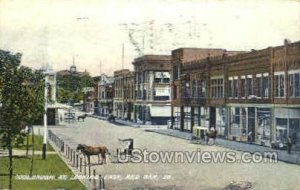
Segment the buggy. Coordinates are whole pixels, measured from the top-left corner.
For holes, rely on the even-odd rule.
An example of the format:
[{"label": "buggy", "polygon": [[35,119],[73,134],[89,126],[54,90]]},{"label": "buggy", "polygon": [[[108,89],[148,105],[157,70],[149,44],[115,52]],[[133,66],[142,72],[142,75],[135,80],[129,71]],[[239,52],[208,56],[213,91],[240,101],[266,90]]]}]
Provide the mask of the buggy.
[{"label": "buggy", "polygon": [[197,127],[193,127],[193,131],[192,136],[191,143],[196,144],[205,144],[206,142],[207,135],[206,137],[206,135],[208,131],[208,128],[199,126],[195,126]]}]

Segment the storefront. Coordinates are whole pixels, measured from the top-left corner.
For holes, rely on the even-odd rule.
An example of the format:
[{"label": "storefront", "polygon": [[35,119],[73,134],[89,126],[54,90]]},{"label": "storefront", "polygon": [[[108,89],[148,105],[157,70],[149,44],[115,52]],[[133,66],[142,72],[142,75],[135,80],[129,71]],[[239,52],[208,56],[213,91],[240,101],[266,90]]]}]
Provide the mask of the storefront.
[{"label": "storefront", "polygon": [[228,136],[230,140],[234,140],[258,144],[266,146],[271,146],[271,142],[272,136],[271,137],[272,130],[271,125],[272,127],[272,122],[271,115],[272,109],[269,107],[249,107],[233,106],[228,108],[229,112],[228,117]]}]

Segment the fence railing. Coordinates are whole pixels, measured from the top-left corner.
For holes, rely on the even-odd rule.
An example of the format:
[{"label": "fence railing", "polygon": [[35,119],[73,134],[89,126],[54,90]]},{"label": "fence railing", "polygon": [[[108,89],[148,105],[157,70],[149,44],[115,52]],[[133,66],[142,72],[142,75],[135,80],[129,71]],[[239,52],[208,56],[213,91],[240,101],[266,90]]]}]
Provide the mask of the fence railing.
[{"label": "fence railing", "polygon": [[96,169],[93,169],[93,174],[91,177],[91,168],[90,164],[87,164],[87,162],[84,156],[84,155],[79,152],[74,148],[66,143],[54,133],[50,130],[48,130],[48,137],[53,143],[59,151],[60,154],[65,157],[68,162],[67,164],[74,168],[78,170],[80,174],[86,176],[92,184],[94,190],[105,190],[105,184],[104,177],[99,174],[96,173]]}]

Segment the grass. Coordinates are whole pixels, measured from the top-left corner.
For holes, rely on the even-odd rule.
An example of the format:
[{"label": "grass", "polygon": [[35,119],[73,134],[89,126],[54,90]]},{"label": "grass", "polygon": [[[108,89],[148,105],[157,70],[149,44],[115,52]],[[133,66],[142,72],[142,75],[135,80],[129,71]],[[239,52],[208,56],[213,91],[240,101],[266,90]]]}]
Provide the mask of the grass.
[{"label": "grass", "polygon": [[[63,189],[68,189],[72,190],[75,189],[81,190],[86,189],[84,185],[79,182],[81,181],[68,179],[66,180],[25,180],[15,179],[16,175],[29,175],[30,168],[31,158],[21,157],[13,157],[14,174],[13,179],[13,190],[37,190],[44,189],[42,190]],[[61,175],[65,175],[69,178],[74,175],[71,171],[60,158],[58,155],[47,155],[46,161],[42,159],[41,155],[34,156],[34,160],[33,175],[39,175],[46,176],[52,175],[56,178]],[[8,188],[8,176],[5,174],[8,174],[8,157],[0,157],[0,188]]]},{"label": "grass", "polygon": [[[37,151],[41,151],[42,149],[43,141],[43,137],[38,135],[34,135],[34,145],[33,145],[32,144],[32,134],[29,134],[29,150],[33,149],[32,148],[32,146],[34,146],[35,150]],[[24,142],[24,143],[18,147],[14,146],[15,150],[16,149],[26,150],[27,138],[26,136]],[[54,150],[50,144],[48,142],[47,144],[47,151],[54,151]]]}]

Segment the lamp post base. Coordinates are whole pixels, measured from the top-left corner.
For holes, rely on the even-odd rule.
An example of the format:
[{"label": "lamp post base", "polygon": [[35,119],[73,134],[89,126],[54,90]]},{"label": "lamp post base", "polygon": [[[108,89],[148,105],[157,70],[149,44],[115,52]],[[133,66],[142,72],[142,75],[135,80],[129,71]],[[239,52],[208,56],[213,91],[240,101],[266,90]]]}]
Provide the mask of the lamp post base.
[{"label": "lamp post base", "polygon": [[45,161],[46,157],[46,144],[43,144],[42,151],[42,159],[44,159]]}]

